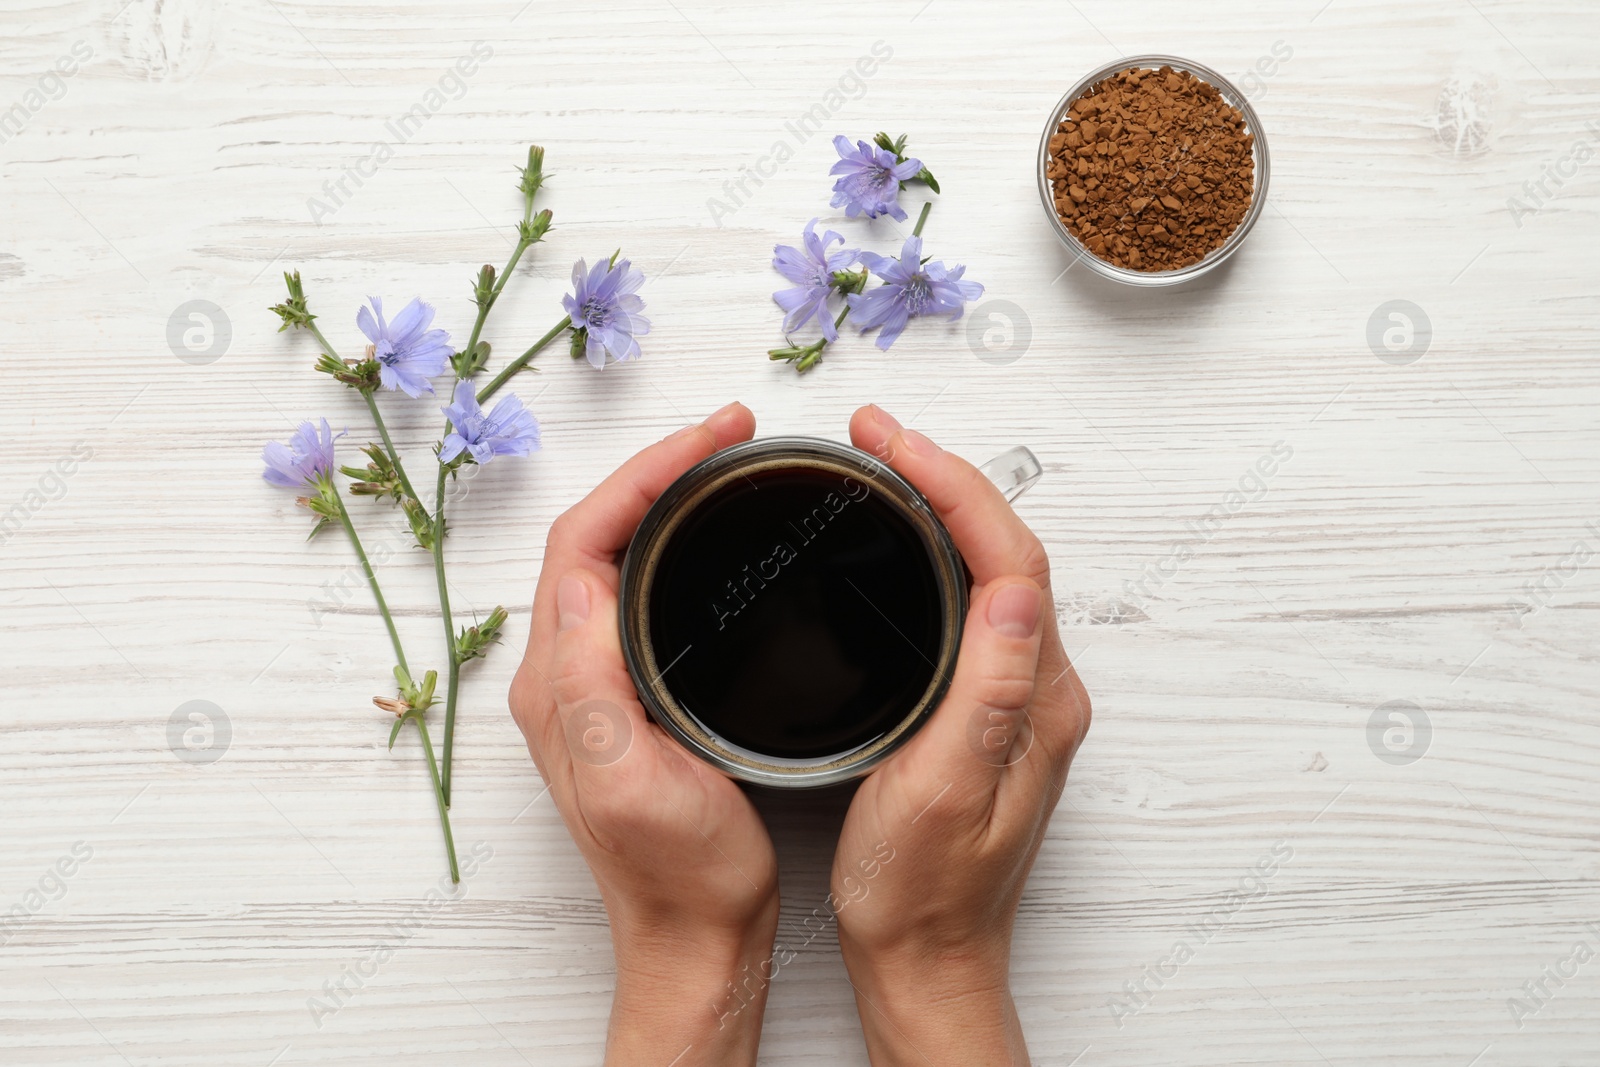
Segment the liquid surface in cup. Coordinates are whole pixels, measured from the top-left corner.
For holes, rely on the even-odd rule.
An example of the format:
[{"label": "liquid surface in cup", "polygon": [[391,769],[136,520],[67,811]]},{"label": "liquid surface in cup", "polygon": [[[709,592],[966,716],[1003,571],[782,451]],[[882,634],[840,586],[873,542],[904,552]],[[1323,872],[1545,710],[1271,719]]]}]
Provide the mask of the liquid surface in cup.
[{"label": "liquid surface in cup", "polygon": [[802,467],[761,470],[733,480],[702,501],[663,546],[648,604],[650,638],[663,681],[677,701],[709,731],[735,745],[762,755],[791,759],[817,759],[847,752],[869,743],[901,722],[926,692],[940,655],[941,611],[935,568],[916,529],[900,509],[865,481],[826,470]]}]

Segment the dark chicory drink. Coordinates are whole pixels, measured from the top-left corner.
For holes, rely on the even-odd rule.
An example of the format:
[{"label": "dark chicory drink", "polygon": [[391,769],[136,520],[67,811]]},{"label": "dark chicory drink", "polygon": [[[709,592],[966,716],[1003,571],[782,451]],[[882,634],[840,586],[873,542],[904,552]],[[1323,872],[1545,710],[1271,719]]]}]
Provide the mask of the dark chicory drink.
[{"label": "dark chicory drink", "polygon": [[701,502],[665,545],[653,585],[649,622],[652,645],[672,664],[668,685],[679,702],[707,728],[735,745],[764,755],[810,760],[856,749],[889,731],[930,684],[940,644],[940,606],[936,572],[909,521],[862,481],[824,469],[761,470],[729,482]]},{"label": "dark chicory drink", "polygon": [[949,683],[965,605],[965,573],[944,529],[915,490],[870,456],[828,441],[774,439],[737,446],[715,455],[675,483],[647,517],[629,550],[623,574],[623,639],[634,680],[654,718],[691,749],[737,777],[778,785],[822,785],[862,774],[907,737],[935,706]]}]

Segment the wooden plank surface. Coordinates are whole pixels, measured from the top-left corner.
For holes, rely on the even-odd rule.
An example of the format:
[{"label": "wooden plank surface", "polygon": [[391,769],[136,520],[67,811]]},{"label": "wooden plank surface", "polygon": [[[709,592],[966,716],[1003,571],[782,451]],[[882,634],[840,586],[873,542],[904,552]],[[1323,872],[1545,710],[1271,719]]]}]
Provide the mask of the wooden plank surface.
[{"label": "wooden plank surface", "polygon": [[[1027,442],[1048,474],[1017,506],[1051,548],[1060,613],[1097,715],[1021,908],[1013,975],[1037,1064],[1600,1065],[1600,961],[1552,984],[1581,946],[1600,954],[1600,723],[1600,372],[1596,337],[1600,148],[1600,10],[1580,0],[958,3],[743,5],[667,0],[612,5],[33,0],[0,13],[0,108],[23,107],[1,144],[0,294],[5,310],[0,511],[27,505],[0,547],[0,908],[25,911],[0,950],[0,1059],[9,1064],[597,1063],[613,977],[603,910],[504,708],[549,521],[636,448],[736,397],[756,409],[763,431],[843,436],[851,409],[874,400],[974,460]],[[459,733],[456,837],[483,859],[453,900],[427,904],[443,865],[420,757],[373,710],[391,654],[365,593],[318,611],[353,569],[340,541],[303,542],[303,516],[258,478],[258,447],[312,414],[361,430],[360,407],[311,371],[308,340],[274,332],[279,271],[300,268],[333,341],[355,346],[354,309],[366,295],[429,297],[458,336],[470,326],[469,276],[508,253],[518,157],[534,141],[546,145],[557,227],[510,284],[487,334],[499,354],[518,351],[556,320],[572,261],[622,249],[649,275],[646,359],[597,374],[552,352],[519,387],[544,423],[543,453],[485,471],[459,509],[450,551],[453,598],[465,613],[510,605],[508,646],[468,672]],[[1080,74],[1120,54],[1173,51],[1249,81],[1273,154],[1268,211],[1233,264],[1181,292],[1130,292],[1092,278],[1054,243],[1037,202],[1032,161],[1048,109]],[[967,324],[918,323],[888,355],[852,338],[804,380],[762,356],[780,338],[769,250],[827,207],[829,136],[905,131],[944,184],[927,247],[987,286],[977,335],[1008,305],[1030,339],[1012,363],[983,360]],[[866,1063],[836,944],[821,938],[779,975],[768,1009],[763,1064]],[[839,800],[764,802],[780,850],[786,922],[821,905]],[[396,552],[383,577],[413,646],[436,640],[426,559]],[[1393,299],[1423,308],[1432,338],[1420,360],[1396,366],[1368,346],[1368,319]],[[190,700],[222,708],[232,731],[220,760],[191,764],[169,748],[168,719]],[[220,308],[229,334],[214,362],[186,363],[167,342],[169,317],[190,300]],[[1394,763],[1371,719],[1393,701],[1430,724],[1423,758]],[[307,1000],[386,944],[395,952],[335,1015],[314,1019]],[[1206,539],[1191,532],[1276,447],[1289,454]],[[1249,868],[1276,848],[1289,856],[1244,906],[1204,926]],[[436,419],[425,405],[389,405],[405,447],[424,455]],[[801,139],[787,126],[818,105],[831,113],[824,133]],[[852,223],[869,247],[895,248],[901,227]],[[397,144],[388,126],[421,103],[428,118]],[[889,55],[868,78],[844,77],[874,47]],[[372,509],[368,537],[404,543]]]}]

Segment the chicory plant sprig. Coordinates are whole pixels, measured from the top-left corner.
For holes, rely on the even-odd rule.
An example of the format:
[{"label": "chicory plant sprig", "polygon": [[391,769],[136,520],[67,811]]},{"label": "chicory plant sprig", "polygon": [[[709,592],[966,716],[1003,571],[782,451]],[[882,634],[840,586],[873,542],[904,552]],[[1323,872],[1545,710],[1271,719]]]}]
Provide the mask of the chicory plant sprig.
[{"label": "chicory plant sprig", "polygon": [[[645,277],[616,253],[591,268],[581,259],[573,268],[573,292],[563,297],[564,317],[480,389],[474,379],[487,368],[491,349],[483,336],[488,316],[526,251],[551,231],[551,211],[535,211],[535,199],[544,181],[544,149],[533,145],[520,172],[521,213],[514,250],[502,271],[485,265],[473,279],[474,322],[464,348],[452,350],[446,330],[433,328],[434,308],[415,298],[390,320],[376,296],[358,312],[355,323],[368,340],[362,359],[342,359],[318,326],[298,271],[285,274],[287,298],[270,309],[281,319],[280,330],[304,329],[321,348],[314,368],[361,394],[382,442],[364,445],[365,467],[337,467],[351,481],[346,492],[399,504],[419,546],[432,554],[446,644],[445,716],[442,748],[436,757],[426,717],[435,702],[439,673],[430,669],[417,681],[406,658],[400,636],[334,476],[334,434],[327,422],[301,424],[288,444],[271,443],[263,453],[267,482],[308,493],[299,499],[317,518],[312,534],[336,522],[346,531],[378,604],[395,653],[397,697],[376,696],[373,703],[396,716],[388,741],[391,749],[406,721],[416,725],[433,787],[453,879],[459,876],[449,818],[455,713],[462,665],[486,656],[508,620],[504,606],[496,606],[482,622],[456,630],[450,608],[443,547],[447,534],[446,487],[464,465],[484,465],[501,456],[525,456],[540,448],[540,423],[515,395],[505,395],[487,411],[483,405],[551,343],[570,330],[572,352],[597,368],[640,358],[638,339],[650,330],[638,292]],[[402,392],[412,398],[436,395],[434,378],[453,371],[443,435],[433,449],[437,465],[436,495],[431,510],[421,502],[375,398],[378,390]]]}]

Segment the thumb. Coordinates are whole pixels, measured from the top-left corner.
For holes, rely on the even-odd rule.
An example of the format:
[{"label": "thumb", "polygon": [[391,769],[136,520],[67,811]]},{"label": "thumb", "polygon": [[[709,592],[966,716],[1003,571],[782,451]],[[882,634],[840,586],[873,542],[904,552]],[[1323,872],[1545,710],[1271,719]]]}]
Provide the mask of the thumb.
[{"label": "thumb", "polygon": [[562,576],[556,590],[558,625],[551,666],[551,689],[571,765],[574,784],[581,796],[599,771],[622,761],[645,732],[644,715],[621,651],[617,621],[618,601],[610,586],[593,573],[579,567]]},{"label": "thumb", "polygon": [[1026,710],[1033,697],[1041,644],[1043,595],[1038,584],[1024,576],[1008,576],[996,578],[975,591],[967,617],[955,674],[949,691],[931,720],[913,741],[920,775],[938,779],[925,783],[937,792],[948,785],[956,800],[990,796],[1003,769],[1022,758],[1033,741]]}]

